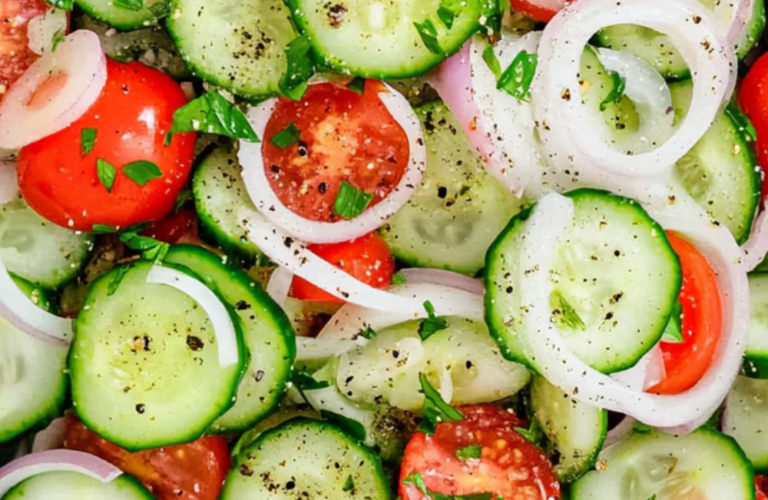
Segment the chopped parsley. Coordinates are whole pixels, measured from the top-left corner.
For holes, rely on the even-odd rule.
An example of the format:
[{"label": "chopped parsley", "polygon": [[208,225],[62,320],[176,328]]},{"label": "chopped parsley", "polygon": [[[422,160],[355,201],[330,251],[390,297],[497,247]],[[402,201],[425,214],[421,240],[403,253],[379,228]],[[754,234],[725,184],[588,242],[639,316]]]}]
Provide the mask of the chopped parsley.
[{"label": "chopped parsley", "polygon": [[508,68],[506,68],[497,81],[497,89],[502,90],[520,100],[524,100],[528,98],[530,93],[530,86],[534,77],[537,67],[538,57],[536,53],[532,53],[522,50],[517,54]]},{"label": "chopped parsley", "polygon": [[419,377],[420,384],[425,397],[423,408],[423,419],[418,428],[419,431],[430,435],[434,433],[437,424],[444,422],[452,422],[465,420],[462,413],[445,402],[439,393],[429,382],[425,374],[420,372]]},{"label": "chopped parsley", "polygon": [[64,41],[66,37],[66,36],[62,31],[58,31],[53,35],[52,39],[51,46],[52,53],[56,51],[60,43]]},{"label": "chopped parsley", "polygon": [[284,149],[294,144],[299,143],[301,132],[292,121],[287,126],[273,136],[270,141],[273,145],[281,149]]},{"label": "chopped parsley", "polygon": [[128,10],[135,11],[140,11],[144,7],[143,0],[112,0],[112,4],[116,7]]},{"label": "chopped parsley", "polygon": [[342,488],[342,491],[347,492],[352,491],[355,487],[354,481],[352,475],[349,475],[346,480]]},{"label": "chopped parsley", "polygon": [[125,275],[133,266],[131,265],[123,265],[115,268],[110,272],[111,278],[107,290],[107,295],[112,296],[117,290]]},{"label": "chopped parsley", "polygon": [[84,156],[90,153],[93,149],[95,145],[97,138],[97,129],[89,128],[82,128],[81,131],[81,147],[82,155]]},{"label": "chopped parsley", "polygon": [[142,160],[130,163],[122,167],[122,172],[125,175],[135,183],[140,186],[144,186],[151,181],[162,177],[163,176],[162,172],[156,164],[148,161]]},{"label": "chopped parsley", "polygon": [[334,213],[340,217],[346,219],[352,219],[363,213],[373,199],[373,194],[366,193],[345,180],[341,183],[334,205]]},{"label": "chopped parsley", "polygon": [[395,285],[399,285],[406,284],[407,280],[405,275],[401,273],[395,273],[392,278],[391,284]]},{"label": "chopped parsley", "polygon": [[425,340],[437,332],[448,328],[448,321],[443,317],[436,316],[434,307],[430,301],[425,301],[423,305],[429,317],[421,321],[418,328],[418,332],[422,340]]},{"label": "chopped parsley", "polygon": [[676,302],[669,320],[662,335],[662,341],[668,343],[673,343],[678,344],[684,341],[682,329],[682,305],[679,300]]},{"label": "chopped parsley", "polygon": [[600,104],[600,111],[604,111],[608,105],[619,102],[624,94],[626,82],[625,78],[615,71],[608,71],[608,75],[611,77],[612,87],[608,94]]},{"label": "chopped parsley", "polygon": [[550,297],[550,304],[552,308],[552,317],[556,324],[561,327],[566,327],[572,330],[578,330],[585,331],[586,325],[573,307],[559,291],[553,291]]},{"label": "chopped parsley", "polygon": [[365,78],[359,77],[355,77],[347,84],[347,88],[358,94],[363,94],[365,89],[365,85],[366,81]]},{"label": "chopped parsley", "polygon": [[315,72],[315,64],[311,54],[311,45],[309,39],[305,34],[294,39],[286,46],[285,53],[287,65],[286,71],[282,76],[279,82],[279,88],[282,95],[290,99],[297,101],[302,98],[308,87],[308,82]]},{"label": "chopped parsley", "polygon": [[161,263],[170,248],[170,245],[150,237],[140,235],[136,232],[130,231],[125,231],[120,236],[120,241],[133,250],[140,251],[143,259],[152,261],[155,263]]},{"label": "chopped parsley", "polygon": [[63,10],[71,11],[74,6],[74,0],[46,0],[49,4],[54,6]]},{"label": "chopped parsley", "polygon": [[463,460],[480,458],[482,453],[482,447],[479,445],[470,445],[465,447],[458,449],[455,454],[457,458]]},{"label": "chopped parsley", "polygon": [[443,56],[444,52],[437,39],[438,34],[434,25],[430,19],[426,19],[421,23],[413,23],[422,41],[427,49],[432,53],[436,55]]},{"label": "chopped parsley", "polygon": [[92,232],[98,234],[104,234],[117,232],[118,228],[114,226],[103,224],[93,224],[92,228]]},{"label": "chopped parsley", "polygon": [[487,65],[498,81],[500,78],[502,73],[501,72],[500,64],[493,50],[493,46],[489,44],[485,48],[482,55],[483,59]]},{"label": "chopped parsley", "polygon": [[462,4],[461,0],[441,0],[437,13],[438,18],[449,31],[452,28],[455,18],[459,16],[462,10]]},{"label": "chopped parsley", "polygon": [[166,136],[165,145],[169,145],[174,134],[184,132],[204,132],[257,143],[259,139],[245,115],[234,105],[217,92],[210,91],[180,108],[174,113],[172,127]]},{"label": "chopped parsley", "polygon": [[116,168],[106,161],[100,158],[96,160],[97,175],[100,181],[104,186],[109,193],[111,193],[116,177]]},{"label": "chopped parsley", "polygon": [[484,493],[464,495],[449,495],[433,492],[427,489],[426,485],[422,477],[419,473],[413,473],[403,479],[402,484],[415,486],[422,494],[433,500],[492,500],[495,496],[491,493]]}]

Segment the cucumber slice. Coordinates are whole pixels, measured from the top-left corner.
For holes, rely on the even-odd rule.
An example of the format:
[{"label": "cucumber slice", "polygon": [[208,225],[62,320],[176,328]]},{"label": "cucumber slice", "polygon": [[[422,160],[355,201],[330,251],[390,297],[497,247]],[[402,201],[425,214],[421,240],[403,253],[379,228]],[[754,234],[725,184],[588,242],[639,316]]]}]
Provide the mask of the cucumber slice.
[{"label": "cucumber slice", "polygon": [[[65,371],[68,347],[44,341],[31,336],[19,330],[0,316],[0,442],[6,442],[34,427],[42,425],[59,415],[65,397],[67,385]],[[49,310],[47,297],[31,284],[19,279],[15,279],[21,290],[43,308]]]},{"label": "cucumber slice", "polygon": [[571,500],[642,499],[670,500],[687,499],[710,499],[753,500],[755,494],[752,468],[743,452],[733,439],[709,428],[701,428],[693,433],[683,436],[674,436],[658,432],[644,434],[636,433],[613,446],[606,448],[599,456],[599,462],[604,465],[597,471],[590,472],[571,486]]},{"label": "cucumber slice", "polygon": [[153,25],[168,14],[170,0],[143,0],[141,9],[135,10],[128,9],[115,4],[114,0],[76,0],[75,2],[85,13],[121,31],[129,31]]},{"label": "cucumber slice", "polygon": [[[726,111],[722,111],[705,134],[697,143],[675,166],[673,173],[674,177],[710,216],[724,225],[731,231],[738,243],[742,244],[748,239],[752,223],[759,204],[761,184],[759,170],[751,145],[747,141],[739,126]],[[684,119],[690,106],[693,85],[691,80],[670,84],[677,122]],[[734,102],[728,106],[738,106]]]},{"label": "cucumber slice", "polygon": [[255,208],[247,192],[241,175],[241,171],[234,146],[219,146],[211,151],[200,163],[193,177],[193,191],[196,208],[202,224],[203,236],[222,248],[228,255],[232,255],[246,264],[254,263],[262,254],[256,245],[248,239],[238,220],[238,212],[241,207]]},{"label": "cucumber slice", "polygon": [[744,356],[745,360],[744,374],[753,378],[768,378],[768,273],[749,273],[750,301],[750,324],[749,335]]},{"label": "cucumber slice", "polygon": [[555,457],[554,471],[560,483],[571,483],[585,474],[594,466],[607,434],[608,417],[605,410],[583,403],[573,399],[542,377],[534,375],[530,390],[530,402],[531,412],[543,431],[548,441],[548,452]]},{"label": "cucumber slice", "polygon": [[[492,0],[468,0],[460,2],[459,12],[453,19],[449,30],[437,14],[441,6],[441,0],[395,0],[388,2],[372,2],[368,0],[349,0],[329,2],[325,0],[287,0],[297,25],[309,38],[321,63],[340,73],[380,79],[395,79],[419,76],[461,48],[471,35],[481,28],[480,17],[493,15],[497,10],[496,2]],[[417,25],[425,32],[423,40]],[[429,48],[424,39],[431,39]],[[430,27],[435,29],[430,35]]]},{"label": "cucumber slice", "polygon": [[238,95],[254,100],[260,100],[278,93],[280,79],[286,71],[285,46],[296,37],[289,10],[281,0],[171,0],[171,15],[167,21],[167,27],[181,54],[194,73],[208,83],[222,87]]},{"label": "cucumber slice", "polygon": [[368,344],[345,353],[340,358],[336,375],[336,384],[345,395],[354,400],[377,404],[384,402],[402,410],[419,410],[423,406],[424,396],[420,390],[419,372],[425,373],[433,385],[445,392],[450,388],[450,394],[442,397],[454,404],[485,403],[502,399],[516,393],[527,384],[530,375],[522,365],[504,360],[484,323],[458,317],[446,317],[449,327],[434,334],[422,342],[418,332],[421,321],[411,321],[380,330]]},{"label": "cucumber slice", "polygon": [[462,127],[447,107],[438,100],[419,107],[415,111],[422,123],[427,149],[427,168],[420,184],[407,203],[380,230],[395,256],[411,266],[445,269],[473,276],[483,267],[486,250],[512,216],[520,211],[522,203],[508,191],[490,174],[462,131]]},{"label": "cucumber slice", "polygon": [[215,332],[208,316],[198,303],[184,293],[169,286],[147,283],[147,274],[153,263],[141,261],[118,267],[94,281],[88,293],[84,307],[75,321],[75,339],[71,347],[69,363],[74,409],[85,424],[103,437],[131,451],[189,442],[199,438],[233,403],[249,357],[242,343],[239,319],[234,320],[238,339],[239,362],[224,369],[220,366]]},{"label": "cucumber slice", "polygon": [[114,500],[154,500],[154,496],[137,480],[129,475],[123,474],[107,484],[95,478],[78,472],[61,472],[47,472],[39,474],[25,480],[14,487],[4,496],[2,500],[34,500],[38,499],[53,500],[101,500],[105,499]]},{"label": "cucumber slice", "polygon": [[306,418],[296,418],[260,435],[254,443],[247,447],[237,456],[225,483],[221,500],[287,500],[296,498],[388,500],[392,497],[388,478],[377,456],[331,424]]},{"label": "cucumber slice", "polygon": [[[630,368],[659,341],[672,313],[681,286],[681,271],[678,257],[670,246],[663,230],[637,202],[607,192],[589,189],[581,189],[566,194],[573,200],[575,212],[573,223],[563,236],[553,267],[552,320],[558,324],[573,352],[592,367],[606,374]],[[486,318],[491,332],[501,346],[504,356],[515,361],[528,363],[515,329],[520,327],[515,315],[521,306],[507,271],[518,263],[519,234],[531,211],[527,210],[514,218],[488,251],[486,272]]]},{"label": "cucumber slice", "polygon": [[768,473],[768,381],[755,379],[739,376],[733,386],[726,399],[722,422],[723,432],[733,437],[752,463],[755,470],[761,473]]},{"label": "cucumber slice", "polygon": [[248,429],[267,416],[276,408],[289,380],[296,351],[294,335],[289,321],[282,309],[245,272],[233,267],[223,265],[220,257],[198,246],[180,245],[172,248],[164,259],[165,263],[178,265],[189,269],[198,276],[211,288],[217,291],[234,310],[240,321],[245,344],[250,354],[247,370],[240,384],[236,403],[212,425],[211,432],[222,433],[232,433]]},{"label": "cucumber slice", "polygon": [[60,287],[75,278],[87,262],[93,246],[93,236],[68,230],[46,221],[34,212],[21,198],[0,207],[0,258],[11,273],[40,286],[51,289]]}]

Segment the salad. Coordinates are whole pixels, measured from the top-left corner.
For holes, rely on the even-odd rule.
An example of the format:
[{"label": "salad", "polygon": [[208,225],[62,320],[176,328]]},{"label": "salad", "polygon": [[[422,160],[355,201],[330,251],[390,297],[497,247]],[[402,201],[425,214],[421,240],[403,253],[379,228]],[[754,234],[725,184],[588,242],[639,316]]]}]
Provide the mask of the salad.
[{"label": "salad", "polygon": [[762,0],[152,0],[0,0],[0,500],[246,500],[768,500],[768,223],[768,56],[761,53],[766,10]]}]

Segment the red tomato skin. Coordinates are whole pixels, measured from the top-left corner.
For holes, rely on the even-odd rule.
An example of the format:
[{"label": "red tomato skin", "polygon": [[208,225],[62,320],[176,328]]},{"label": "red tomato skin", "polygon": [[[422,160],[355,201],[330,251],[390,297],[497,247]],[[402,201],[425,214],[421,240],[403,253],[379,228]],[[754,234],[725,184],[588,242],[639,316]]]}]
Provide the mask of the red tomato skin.
[{"label": "red tomato skin", "polygon": [[51,7],[42,0],[0,0],[0,100],[8,89],[24,72],[27,68],[40,57],[28,48],[27,26],[28,21],[46,12]]},{"label": "red tomato skin", "polygon": [[520,12],[537,21],[548,22],[556,15],[558,11],[546,9],[532,4],[526,0],[510,0],[512,11]]},{"label": "red tomato skin", "polygon": [[[752,123],[757,133],[756,153],[759,165],[765,169],[768,164],[768,54],[760,57],[753,65],[742,81],[738,95],[738,101],[742,110]],[[768,176],[763,175],[762,184],[762,195],[764,199],[768,194]]]},{"label": "red tomato skin", "polygon": [[691,388],[698,382],[710,366],[720,339],[722,328],[722,307],[716,275],[709,265],[706,259],[693,245],[669,230],[667,235],[671,245],[680,258],[683,275],[683,280],[679,298],[682,306],[682,321],[681,326],[684,341],[678,344],[661,342],[661,347],[666,373],[666,378],[646,392],[665,394],[678,394]]},{"label": "red tomato skin", "polygon": [[72,413],[66,414],[65,448],[86,452],[100,457],[139,479],[159,500],[217,500],[231,463],[231,459],[225,438],[219,437],[204,437],[191,443],[131,453],[112,443],[105,440],[89,429]]},{"label": "red tomato skin", "polygon": [[197,240],[199,233],[199,219],[194,209],[187,209],[172,214],[157,222],[140,233],[143,235],[170,244],[178,244]]},{"label": "red tomato skin", "polygon": [[768,494],[765,493],[768,492],[768,476],[762,475],[758,476],[755,476],[756,500],[768,500]]},{"label": "red tomato skin", "polygon": [[[428,491],[448,495],[464,495],[491,493],[496,497],[525,500],[551,500],[560,498],[560,488],[545,454],[515,431],[514,427],[525,425],[520,419],[495,405],[475,405],[458,408],[465,417],[464,421],[438,424],[434,436],[417,433],[411,438],[406,448],[400,475],[399,495],[405,500],[430,500],[416,486],[402,483],[410,474],[419,473],[424,481]],[[455,457],[456,450],[471,445],[482,445],[481,459],[461,460]]]},{"label": "red tomato skin", "polygon": [[[195,133],[175,134],[169,147],[164,146],[166,132],[170,129],[174,112],[188,102],[178,83],[161,72],[138,63],[125,64],[107,60],[108,79],[102,94],[86,114],[66,129],[25,147],[20,152],[17,166],[20,192],[34,210],[53,223],[75,230],[90,232],[95,223],[122,228],[139,223],[161,219],[173,209],[177,195],[188,180],[194,156]],[[161,169],[163,176],[140,187],[120,171],[124,165],[141,160],[153,162]],[[102,159],[116,168],[117,174],[111,194],[97,177],[96,159]],[[82,155],[81,134],[85,128],[97,129],[97,136],[93,151]]]},{"label": "red tomato skin", "polygon": [[[371,286],[378,288],[388,287],[391,283],[395,268],[395,261],[385,241],[375,233],[370,233],[359,238],[347,242],[318,245],[309,245],[308,249],[335,266],[345,271],[357,279]],[[290,296],[298,299],[338,303],[344,302],[305,280],[299,277],[294,277],[290,292]]]}]

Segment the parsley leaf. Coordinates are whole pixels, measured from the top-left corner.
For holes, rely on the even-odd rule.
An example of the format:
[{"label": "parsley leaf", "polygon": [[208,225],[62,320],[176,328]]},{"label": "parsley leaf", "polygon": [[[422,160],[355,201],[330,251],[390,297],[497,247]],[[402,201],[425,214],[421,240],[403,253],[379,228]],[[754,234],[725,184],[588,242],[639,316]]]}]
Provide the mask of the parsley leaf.
[{"label": "parsley leaf", "polygon": [[508,68],[500,76],[497,83],[497,89],[502,90],[520,100],[524,100],[529,97],[530,87],[536,71],[538,59],[536,53],[529,53],[524,50],[518,53]]},{"label": "parsley leaf", "polygon": [[204,132],[257,143],[259,139],[245,115],[233,104],[228,101],[220,94],[214,91],[210,91],[202,96],[192,101],[176,111],[173,116],[173,124],[166,138],[166,146],[169,145],[173,134],[183,132]]},{"label": "parsley leaf", "polygon": [[130,163],[122,167],[122,172],[125,175],[135,183],[140,186],[144,186],[151,181],[163,177],[162,172],[157,165],[151,162],[142,160]]},{"label": "parsley leaf", "polygon": [[448,321],[443,317],[439,317],[435,315],[434,307],[430,301],[425,301],[423,305],[428,314],[428,318],[421,321],[418,328],[418,332],[422,340],[425,340],[437,332],[448,328]]},{"label": "parsley leaf", "polygon": [[461,448],[456,451],[456,457],[462,460],[480,458],[482,453],[482,447],[479,445],[470,445],[465,447]]},{"label": "parsley leaf", "polygon": [[304,368],[294,371],[291,380],[295,388],[300,391],[322,389],[330,386],[330,384],[326,381],[317,382],[309,371]]},{"label": "parsley leaf", "polygon": [[97,175],[100,181],[104,186],[109,193],[111,193],[116,177],[116,168],[106,161],[100,158],[98,158],[96,162],[97,171]]},{"label": "parsley leaf", "polygon": [[116,7],[128,10],[135,11],[140,11],[144,7],[143,0],[112,0],[112,4]]},{"label": "parsley leaf", "polygon": [[413,23],[425,46],[430,52],[436,55],[443,56],[444,52],[437,39],[438,34],[434,25],[430,19],[426,19],[421,23]]},{"label": "parsley leaf", "polygon": [[286,46],[285,53],[287,64],[286,72],[282,76],[279,83],[279,88],[283,96],[296,101],[301,99],[308,87],[308,82],[315,72],[315,64],[311,52],[311,45],[307,36],[302,35],[294,39]]},{"label": "parsley leaf", "polygon": [[120,241],[127,245],[130,249],[142,252],[142,258],[146,260],[153,260],[156,264],[162,261],[170,248],[169,244],[162,242],[150,237],[142,236],[135,232],[127,231],[120,234]]},{"label": "parsley leaf", "polygon": [[114,226],[103,224],[93,224],[92,228],[92,232],[96,234],[103,234],[112,233],[116,232],[118,228]]},{"label": "parsley leaf", "polygon": [[49,4],[61,9],[69,11],[73,9],[74,4],[74,0],[46,0]]},{"label": "parsley leaf", "polygon": [[493,50],[493,46],[489,44],[485,48],[482,55],[483,59],[487,65],[498,81],[500,78],[502,73],[501,72],[500,64]]},{"label": "parsley leaf", "polygon": [[500,38],[503,16],[503,9],[499,0],[482,0],[482,11],[481,20],[486,19],[481,25],[481,32],[491,40],[497,40]]},{"label": "parsley leaf", "polygon": [[462,10],[462,5],[461,0],[441,0],[437,13],[438,18],[449,31],[452,28],[455,18],[459,16]]},{"label": "parsley leaf", "polygon": [[107,290],[107,295],[112,296],[117,290],[125,275],[134,265],[124,265],[115,268],[111,273],[111,278]]},{"label": "parsley leaf", "polygon": [[612,81],[612,88],[608,94],[600,104],[600,111],[604,111],[610,104],[619,102],[624,94],[626,81],[620,74],[614,71],[607,71]]},{"label": "parsley leaf", "polygon": [[358,94],[363,94],[365,89],[365,82],[366,82],[365,78],[359,77],[355,77],[347,84],[347,88]]},{"label": "parsley leaf", "polygon": [[52,43],[51,48],[52,52],[55,52],[57,49],[59,44],[64,41],[66,37],[64,33],[62,31],[58,31],[53,35],[52,39]]},{"label": "parsley leaf", "polygon": [[648,500],[657,500],[657,496],[658,495],[654,494],[652,496],[647,499]]},{"label": "parsley leaf", "polygon": [[528,428],[515,427],[514,430],[524,437],[528,441],[537,446],[541,443],[543,437],[543,433],[536,419],[532,418]]},{"label": "parsley leaf", "polygon": [[399,285],[406,284],[407,280],[405,275],[401,273],[397,273],[393,275],[391,283],[394,285]]},{"label": "parsley leaf", "polygon": [[352,475],[349,475],[344,484],[342,488],[342,491],[346,492],[351,491],[355,488],[354,480]]},{"label": "parsley leaf", "polygon": [[97,129],[89,128],[82,128],[81,131],[81,145],[82,155],[84,156],[90,153],[94,148],[97,137]]},{"label": "parsley leaf", "polygon": [[495,496],[491,493],[484,493],[465,495],[447,495],[430,491],[427,488],[422,477],[419,473],[413,473],[403,479],[402,484],[415,486],[422,494],[431,499],[436,500],[492,500]]},{"label": "parsley leaf", "polygon": [[662,335],[662,342],[678,344],[684,342],[681,322],[682,320],[682,306],[678,299],[676,302],[669,320]]},{"label": "parsley leaf", "polygon": [[746,139],[750,142],[756,142],[756,130],[755,128],[749,119],[742,111],[736,102],[731,102],[725,109],[726,114],[736,126],[739,132],[746,135]]},{"label": "parsley leaf", "polygon": [[564,328],[566,327],[572,330],[580,330],[584,331],[586,329],[586,325],[572,306],[559,291],[553,291],[550,297],[550,304],[552,308],[552,315],[553,319],[557,325]]},{"label": "parsley leaf", "polygon": [[424,373],[420,373],[419,376],[420,385],[424,394],[423,419],[418,428],[419,431],[429,435],[433,434],[437,424],[443,422],[452,422],[464,420],[463,414],[458,410],[452,407],[444,401],[439,393],[435,388],[431,386]]},{"label": "parsley leaf", "polygon": [[277,147],[281,149],[284,149],[294,144],[299,143],[301,132],[292,121],[287,126],[273,136],[270,142]]},{"label": "parsley leaf", "polygon": [[355,338],[362,337],[369,340],[375,337],[376,336],[376,332],[374,331],[370,325],[366,325],[365,329],[359,331]]},{"label": "parsley leaf", "polygon": [[345,180],[341,184],[336,198],[334,204],[334,213],[340,217],[347,219],[352,219],[363,213],[373,199],[373,194],[366,193]]}]

